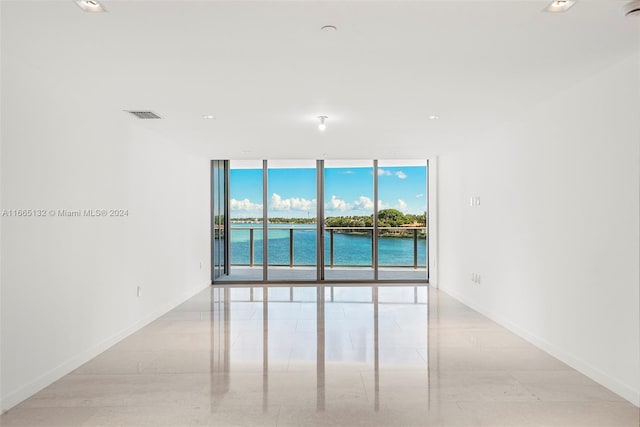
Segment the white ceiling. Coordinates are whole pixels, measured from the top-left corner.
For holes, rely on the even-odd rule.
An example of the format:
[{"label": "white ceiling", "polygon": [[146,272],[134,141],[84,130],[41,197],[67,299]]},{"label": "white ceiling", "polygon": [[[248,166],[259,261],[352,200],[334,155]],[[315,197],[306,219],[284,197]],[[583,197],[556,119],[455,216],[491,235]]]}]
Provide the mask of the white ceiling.
[{"label": "white ceiling", "polygon": [[[210,158],[400,158],[429,156],[472,141],[475,135],[505,122],[565,87],[638,52],[640,41],[640,19],[624,18],[621,0],[580,1],[566,14],[541,13],[548,1],[477,1],[370,2],[356,1],[328,2],[102,1],[109,13],[91,14],[82,11],[71,1],[2,1],[2,58],[39,70],[60,85],[83,93],[92,103],[83,107],[90,111],[116,111],[125,118],[115,124],[151,128]],[[140,121],[121,111],[147,108],[161,115],[164,120]],[[325,134],[317,130],[318,115],[329,115]],[[339,27],[334,35],[319,31],[326,23]],[[203,113],[217,116],[215,120],[202,120]],[[428,120],[431,114],[439,115],[441,120]]]}]

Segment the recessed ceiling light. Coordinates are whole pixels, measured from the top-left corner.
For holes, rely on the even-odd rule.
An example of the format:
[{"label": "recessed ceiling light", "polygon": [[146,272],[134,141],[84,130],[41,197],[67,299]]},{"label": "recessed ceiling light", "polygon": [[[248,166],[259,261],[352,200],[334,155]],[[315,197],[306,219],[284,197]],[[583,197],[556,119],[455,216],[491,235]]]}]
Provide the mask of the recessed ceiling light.
[{"label": "recessed ceiling light", "polygon": [[334,25],[325,25],[321,27],[321,29],[322,31],[331,33],[337,31],[337,27]]},{"label": "recessed ceiling light", "polygon": [[201,118],[206,119],[215,119],[215,116],[214,115],[210,115],[206,114],[201,116],[203,117]]},{"label": "recessed ceiling light", "polygon": [[329,116],[318,116],[318,118],[320,121],[318,127],[318,128],[320,131],[324,131],[326,128],[326,124],[325,122],[328,117]]},{"label": "recessed ceiling light", "polygon": [[569,9],[575,4],[575,0],[553,0],[543,11],[555,13],[558,12],[565,12]]},{"label": "recessed ceiling light", "polygon": [[87,12],[106,12],[106,10],[98,0],[75,0],[76,4],[82,9]]},{"label": "recessed ceiling light", "polygon": [[431,120],[436,120],[440,119],[440,116],[436,115],[430,115],[429,118]]}]

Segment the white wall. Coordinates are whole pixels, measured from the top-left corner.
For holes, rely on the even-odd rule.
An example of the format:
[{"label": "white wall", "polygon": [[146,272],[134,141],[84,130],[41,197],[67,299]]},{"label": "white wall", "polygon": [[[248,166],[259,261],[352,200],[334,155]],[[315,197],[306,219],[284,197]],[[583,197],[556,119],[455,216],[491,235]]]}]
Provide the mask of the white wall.
[{"label": "white wall", "polygon": [[[636,404],[640,404],[639,229],[640,59],[636,56],[570,87],[501,129],[470,142],[471,149],[439,157],[439,208],[440,288],[523,336],[550,353]],[[480,207],[469,207],[470,196],[480,196]],[[471,272],[480,273],[482,282],[479,286],[471,281]]]},{"label": "white wall", "polygon": [[[92,88],[73,87],[73,79],[44,73],[27,59],[5,56],[3,51],[2,87],[2,209],[128,209],[129,216],[104,218],[74,217],[2,217],[1,322],[1,387],[2,409],[7,409],[78,366],[119,340],[210,284],[209,175],[210,161],[186,153],[177,142],[167,141],[148,124],[138,121],[120,110],[105,106]],[[136,286],[142,286],[142,297],[136,297]]]}]

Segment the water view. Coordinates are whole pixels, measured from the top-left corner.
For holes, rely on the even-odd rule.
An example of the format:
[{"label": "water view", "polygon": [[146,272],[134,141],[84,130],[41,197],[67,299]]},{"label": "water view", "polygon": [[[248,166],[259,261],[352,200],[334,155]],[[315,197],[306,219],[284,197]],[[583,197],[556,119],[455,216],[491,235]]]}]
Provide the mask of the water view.
[{"label": "water view", "polygon": [[[315,224],[284,224],[269,225],[269,240],[268,244],[269,264],[286,266],[290,265],[290,230],[293,230],[294,257],[293,264],[297,266],[316,265],[316,231]],[[360,232],[356,233],[333,232],[334,250],[333,257],[335,266],[372,266],[372,241],[371,236],[372,230],[365,230],[369,233]],[[232,223],[230,260],[232,265],[250,265],[250,229],[254,229],[253,245],[254,265],[261,265],[263,260],[262,247],[262,224]],[[401,266],[408,267],[414,265],[414,237],[402,237],[380,236],[379,241],[379,266]],[[422,267],[426,266],[427,254],[426,240],[424,234],[418,238],[417,251],[418,266]],[[325,265],[329,266],[331,258],[330,231],[325,231]]]}]

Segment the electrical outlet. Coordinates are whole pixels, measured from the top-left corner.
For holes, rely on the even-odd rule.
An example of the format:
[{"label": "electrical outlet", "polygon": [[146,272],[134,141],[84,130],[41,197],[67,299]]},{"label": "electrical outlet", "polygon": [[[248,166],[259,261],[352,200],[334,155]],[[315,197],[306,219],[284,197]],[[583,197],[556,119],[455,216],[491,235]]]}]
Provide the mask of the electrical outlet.
[{"label": "electrical outlet", "polygon": [[141,297],[142,293],[142,289],[141,286],[138,286],[137,289],[137,297]]}]

